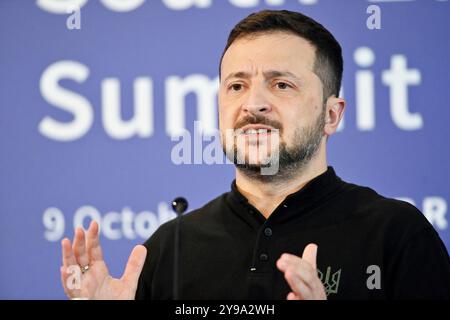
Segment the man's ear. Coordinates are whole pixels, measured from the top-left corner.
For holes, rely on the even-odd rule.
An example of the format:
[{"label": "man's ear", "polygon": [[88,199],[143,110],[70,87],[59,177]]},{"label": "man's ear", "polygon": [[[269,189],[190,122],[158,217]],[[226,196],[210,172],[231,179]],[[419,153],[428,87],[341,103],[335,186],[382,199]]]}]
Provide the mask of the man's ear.
[{"label": "man's ear", "polygon": [[329,136],[335,133],[343,116],[346,104],[345,100],[341,98],[338,98],[333,95],[328,98],[326,103],[325,118],[325,124],[324,131],[325,135]]}]

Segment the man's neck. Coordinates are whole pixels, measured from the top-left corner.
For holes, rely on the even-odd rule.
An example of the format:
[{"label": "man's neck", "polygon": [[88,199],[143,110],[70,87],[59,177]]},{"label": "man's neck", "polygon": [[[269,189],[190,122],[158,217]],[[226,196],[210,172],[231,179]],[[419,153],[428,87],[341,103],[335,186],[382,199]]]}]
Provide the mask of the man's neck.
[{"label": "man's neck", "polygon": [[248,177],[237,169],[236,172],[236,185],[240,193],[246,197],[251,205],[252,205],[262,213],[266,219],[270,216],[273,211],[282,203],[287,196],[298,191],[304,187],[307,183],[327,170],[327,164],[326,160],[312,159],[301,171],[298,175],[294,176],[289,179],[282,182],[262,182],[256,179]]}]

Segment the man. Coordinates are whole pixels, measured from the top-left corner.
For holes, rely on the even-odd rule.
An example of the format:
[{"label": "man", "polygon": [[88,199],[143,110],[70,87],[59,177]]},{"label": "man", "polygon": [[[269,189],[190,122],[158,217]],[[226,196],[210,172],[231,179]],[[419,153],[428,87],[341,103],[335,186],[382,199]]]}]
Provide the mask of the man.
[{"label": "man", "polygon": [[[83,230],[77,229],[73,246],[67,238],[62,241],[63,253],[62,282],[69,297],[143,299],[174,299],[174,288],[181,299],[383,299],[410,298],[450,298],[450,265],[447,251],[434,229],[417,209],[408,203],[382,197],[372,190],[342,181],[327,164],[326,155],[327,140],[337,129],[345,108],[345,101],[338,97],[343,69],[341,46],[322,25],[299,13],[284,11],[262,11],[249,16],[237,24],[230,34],[220,65],[219,115],[221,135],[225,153],[236,165],[236,178],[228,192],[213,200],[201,208],[161,226],[143,246],[137,246],[132,252],[123,277],[112,279],[103,260],[98,238],[98,226],[94,221],[88,230],[86,241]],[[80,265],[83,272],[80,289],[70,290],[67,285],[69,265]],[[179,279],[173,286],[176,222],[180,222]],[[275,163],[277,171],[264,175],[262,170]]]}]

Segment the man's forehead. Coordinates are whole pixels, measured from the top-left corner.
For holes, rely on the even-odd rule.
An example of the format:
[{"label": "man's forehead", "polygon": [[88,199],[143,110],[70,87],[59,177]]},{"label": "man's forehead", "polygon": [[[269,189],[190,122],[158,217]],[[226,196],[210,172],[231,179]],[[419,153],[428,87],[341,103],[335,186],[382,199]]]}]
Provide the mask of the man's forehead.
[{"label": "man's forehead", "polygon": [[288,33],[280,32],[265,34],[237,39],[228,49],[223,58],[221,67],[222,71],[222,76],[226,77],[232,73],[243,72],[253,74],[264,71],[275,70],[281,71],[288,70],[295,74],[299,75],[304,72],[313,71],[315,55],[315,49],[308,41],[298,36]]}]

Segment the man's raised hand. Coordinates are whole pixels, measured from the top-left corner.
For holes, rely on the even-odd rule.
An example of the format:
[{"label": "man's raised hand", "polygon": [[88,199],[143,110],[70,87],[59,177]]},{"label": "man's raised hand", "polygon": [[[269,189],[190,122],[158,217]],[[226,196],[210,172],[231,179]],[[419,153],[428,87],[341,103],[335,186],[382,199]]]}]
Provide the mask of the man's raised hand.
[{"label": "man's raised hand", "polygon": [[106,300],[115,299],[134,299],[137,288],[138,280],[144,264],[147,252],[146,248],[141,245],[135,246],[131,253],[123,275],[120,279],[116,279],[111,276],[103,259],[102,251],[99,240],[99,225],[94,221],[92,221],[86,234],[82,228],[76,228],[73,244],[66,238],[61,241],[63,265],[61,268],[61,279],[64,290],[67,296],[72,299],[102,299]]},{"label": "man's raised hand", "polygon": [[306,246],[301,257],[286,253],[282,254],[276,263],[278,269],[284,273],[284,276],[292,291],[287,296],[287,300],[327,300],[324,287],[317,274],[316,265],[317,249],[318,249],[317,245],[311,243]]}]

